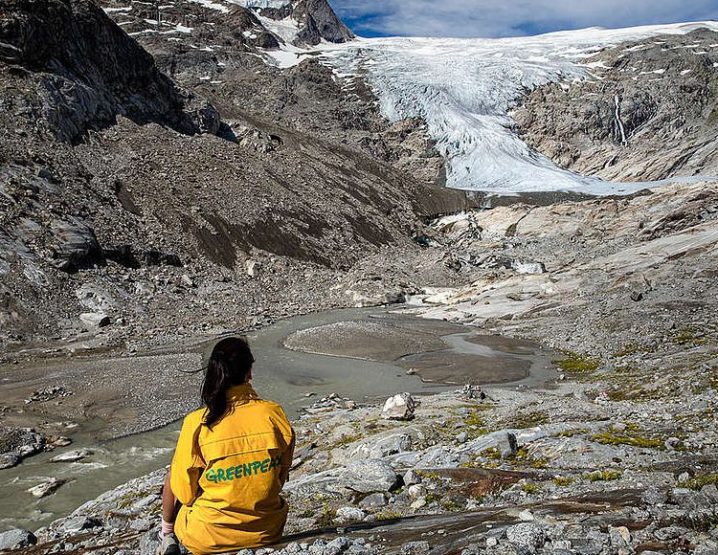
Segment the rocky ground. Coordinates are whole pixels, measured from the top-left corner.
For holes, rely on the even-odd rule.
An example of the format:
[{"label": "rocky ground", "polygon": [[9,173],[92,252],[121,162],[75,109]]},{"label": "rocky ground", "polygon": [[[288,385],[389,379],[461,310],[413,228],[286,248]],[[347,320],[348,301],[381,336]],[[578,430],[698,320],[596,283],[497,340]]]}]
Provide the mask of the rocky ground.
[{"label": "rocky ground", "polygon": [[[412,300],[421,314],[482,325],[486,331],[537,339],[557,349],[555,378],[538,388],[467,387],[452,393],[421,397],[411,420],[383,419],[381,407],[333,397],[317,401],[295,425],[300,440],[293,475],[286,488],[291,507],[287,544],[271,549],[281,552],[342,553],[714,553],[718,547],[717,529],[718,435],[716,431],[717,352],[715,309],[715,185],[670,186],[650,195],[627,199],[560,203],[548,207],[506,206],[435,221],[432,241],[450,243],[455,256],[445,262],[474,277],[471,287],[427,291]],[[38,533],[39,545],[23,552],[151,552],[157,519],[162,470],[112,491]]]},{"label": "rocky ground", "polygon": [[[38,383],[2,404],[1,465],[11,466],[35,452],[67,444],[74,422],[48,422],[46,407],[100,408],[108,418],[124,403],[124,425],[138,406],[157,401],[157,387],[128,387],[154,363],[127,364],[137,354],[169,356],[229,330],[247,332],[284,317],[328,308],[407,302],[422,316],[481,326],[483,332],[533,341],[556,350],[556,379],[539,387],[465,389],[421,399],[412,420],[382,419],[380,407],[332,397],[316,403],[296,425],[300,440],[295,470],[286,490],[292,507],[284,553],[693,553],[704,555],[718,551],[716,396],[718,385],[718,185],[707,177],[715,171],[715,34],[701,32],[609,48],[588,61],[597,79],[543,86],[529,93],[513,115],[526,141],[567,169],[633,181],[701,173],[696,183],[669,185],[632,198],[568,201],[562,198],[486,199],[482,210],[462,193],[438,188],[444,167],[420,120],[385,121],[363,79],[339,76],[310,57],[287,71],[275,64],[291,46],[352,38],[320,1],[291,2],[300,33],[288,41],[275,25],[288,14],[178,1],[157,8],[141,2],[100,2],[105,12],[88,0],[10,0],[0,16],[0,127],[8,131],[0,142],[0,357],[4,382],[21,375]],[[0,535],[0,548],[29,553],[151,553],[158,518],[160,471],[115,489],[35,534],[17,530]],[[41,383],[54,358],[77,361],[77,374],[65,384]],[[186,398],[164,397],[155,406],[166,416],[185,410]],[[108,377],[97,372],[97,363],[110,357],[127,370]],[[151,418],[111,433],[133,432],[162,423]],[[179,358],[167,367],[195,365],[196,360]]]},{"label": "rocky ground", "polygon": [[[285,545],[256,551],[260,553],[519,553],[714,553],[718,546],[715,524],[718,502],[715,429],[684,434],[664,423],[677,412],[685,419],[700,418],[701,406],[711,402],[711,395],[697,395],[693,403],[672,399],[643,405],[594,397],[594,384],[565,382],[543,391],[466,388],[451,393],[422,397],[410,421],[383,419],[381,406],[362,406],[337,398],[318,402],[295,426],[300,439],[292,478],[286,488],[291,507]],[[106,494],[36,534],[40,543],[18,553],[150,553],[154,549],[162,470]]]}]

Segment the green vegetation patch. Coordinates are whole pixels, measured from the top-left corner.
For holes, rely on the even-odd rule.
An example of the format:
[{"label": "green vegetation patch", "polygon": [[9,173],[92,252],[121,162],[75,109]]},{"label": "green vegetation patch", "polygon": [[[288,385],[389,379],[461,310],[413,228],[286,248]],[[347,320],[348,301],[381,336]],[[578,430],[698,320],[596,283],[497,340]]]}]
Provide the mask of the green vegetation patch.
[{"label": "green vegetation patch", "polygon": [[538,411],[531,411],[533,412],[521,413],[507,422],[512,427],[521,429],[539,426],[548,422],[549,418],[548,414]]},{"label": "green vegetation patch", "polygon": [[539,493],[542,489],[540,484],[533,482],[527,482],[521,485],[521,489],[526,493],[531,495]]},{"label": "green vegetation patch", "polygon": [[687,488],[695,490],[699,490],[704,486],[713,484],[718,486],[718,473],[709,473],[711,474],[698,475],[690,479],[679,482],[678,485],[680,487]]},{"label": "green vegetation patch", "polygon": [[612,429],[594,435],[590,438],[595,442],[606,445],[626,445],[639,448],[656,449],[664,450],[666,448],[663,439],[641,436],[637,431],[628,426],[624,432],[618,432]]},{"label": "green vegetation patch", "polygon": [[601,471],[599,470],[588,473],[584,475],[584,478],[592,482],[605,481],[612,481],[620,479],[622,476],[622,471],[609,469]]},{"label": "green vegetation patch", "polygon": [[563,351],[564,358],[554,361],[557,366],[566,373],[580,375],[592,374],[594,372],[600,367],[602,361],[598,358],[592,357],[574,352],[568,351]]},{"label": "green vegetation patch", "polygon": [[697,346],[706,343],[706,339],[703,334],[694,328],[687,327],[677,330],[672,338],[675,343],[681,345]]}]

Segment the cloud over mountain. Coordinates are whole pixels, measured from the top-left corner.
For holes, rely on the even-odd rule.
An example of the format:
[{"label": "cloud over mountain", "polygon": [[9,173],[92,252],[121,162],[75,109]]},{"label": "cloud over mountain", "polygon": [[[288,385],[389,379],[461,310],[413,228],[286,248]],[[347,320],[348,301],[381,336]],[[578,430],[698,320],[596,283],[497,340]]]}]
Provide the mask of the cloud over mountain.
[{"label": "cloud over mountain", "polygon": [[624,27],[647,24],[701,20],[718,18],[718,0],[660,0],[601,0],[590,3],[571,0],[331,0],[331,5],[356,33],[367,36],[388,35],[421,36],[494,37],[525,35],[564,29],[573,29],[593,26]]}]

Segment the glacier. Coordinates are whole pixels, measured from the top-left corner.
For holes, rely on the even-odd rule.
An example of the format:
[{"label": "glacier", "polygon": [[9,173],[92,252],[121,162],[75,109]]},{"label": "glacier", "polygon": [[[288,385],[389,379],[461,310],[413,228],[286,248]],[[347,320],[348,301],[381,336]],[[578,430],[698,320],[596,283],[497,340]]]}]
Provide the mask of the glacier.
[{"label": "glacier", "polygon": [[323,43],[318,48],[321,59],[342,77],[362,75],[367,79],[378,97],[383,114],[392,120],[418,116],[426,121],[429,133],[447,162],[447,187],[501,194],[515,194],[523,192],[570,191],[595,195],[626,194],[658,184],[654,183],[613,183],[563,170],[546,157],[533,150],[514,133],[509,112],[523,94],[532,88],[548,82],[597,78],[591,70],[602,66],[602,62],[585,63],[586,59],[605,48],[629,41],[645,39],[663,34],[684,34],[701,27],[718,31],[718,22],[698,22],[680,24],[647,26],[614,30],[595,28],[516,38],[492,39],[382,38],[361,38],[342,44]]}]

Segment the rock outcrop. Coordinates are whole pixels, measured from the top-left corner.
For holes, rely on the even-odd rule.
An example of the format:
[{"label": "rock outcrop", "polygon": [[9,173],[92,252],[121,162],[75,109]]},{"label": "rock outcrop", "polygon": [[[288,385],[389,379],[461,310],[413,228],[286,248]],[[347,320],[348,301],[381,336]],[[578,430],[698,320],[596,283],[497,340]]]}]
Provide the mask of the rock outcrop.
[{"label": "rock outcrop", "polygon": [[295,41],[297,43],[315,45],[320,43],[322,39],[330,42],[341,43],[354,39],[354,35],[336,15],[327,0],[297,0],[293,4],[292,18],[300,23],[300,30]]},{"label": "rock outcrop", "polygon": [[714,48],[718,33],[700,29],[684,36],[662,36],[633,43],[623,44],[602,51],[585,62],[590,68],[591,77],[583,81],[544,85],[532,90],[512,114],[523,139],[562,167],[584,174],[620,181],[646,181],[693,175],[718,176],[718,143],[715,138],[718,127],[718,77],[716,73],[718,54]]},{"label": "rock outcrop", "polygon": [[4,79],[9,81],[3,92],[4,110],[14,112],[32,125],[43,125],[59,139],[68,142],[79,142],[88,130],[99,130],[115,123],[118,116],[124,116],[140,124],[155,122],[169,126],[183,133],[218,132],[219,115],[192,95],[181,91],[171,80],[158,71],[151,56],[106,16],[96,4],[88,0],[71,1],[63,0],[11,0],[4,4],[0,28],[0,42],[4,45],[0,53],[0,59],[4,64]]}]

